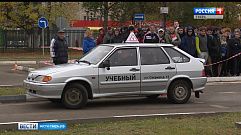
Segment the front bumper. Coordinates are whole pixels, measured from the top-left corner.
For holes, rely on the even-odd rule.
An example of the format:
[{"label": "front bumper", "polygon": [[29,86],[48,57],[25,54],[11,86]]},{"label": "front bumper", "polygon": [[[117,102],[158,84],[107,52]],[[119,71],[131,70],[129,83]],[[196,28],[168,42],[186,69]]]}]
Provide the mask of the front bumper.
[{"label": "front bumper", "polygon": [[31,82],[24,80],[23,84],[27,91],[26,92],[27,94],[38,97],[45,98],[51,98],[60,99],[61,97],[62,92],[66,84],[67,83],[54,83],[56,84],[41,83]]}]

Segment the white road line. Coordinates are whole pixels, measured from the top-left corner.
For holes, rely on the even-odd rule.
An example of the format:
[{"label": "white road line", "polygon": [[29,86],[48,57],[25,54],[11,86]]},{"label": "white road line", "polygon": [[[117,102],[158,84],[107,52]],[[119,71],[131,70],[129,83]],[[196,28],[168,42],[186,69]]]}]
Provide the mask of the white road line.
[{"label": "white road line", "polygon": [[12,87],[14,85],[0,85],[0,87]]},{"label": "white road line", "polygon": [[210,106],[218,108],[225,109],[230,108],[228,107],[227,107],[219,105],[210,105]]},{"label": "white road line", "polygon": [[218,93],[225,94],[234,94],[238,92],[220,92]]},{"label": "white road line", "polygon": [[31,123],[44,122],[51,122],[55,121],[56,122],[61,121],[76,120],[81,120],[79,119],[85,120],[92,119],[96,119],[101,118],[99,119],[108,118],[121,118],[136,117],[140,117],[155,116],[165,116],[180,115],[186,115],[201,114],[213,114],[218,112],[189,112],[187,113],[173,113],[157,114],[152,114],[136,115],[127,115],[115,116],[99,117],[83,118],[76,118],[64,119],[60,119],[46,120],[42,120],[30,121],[26,121],[12,122],[8,122],[0,123],[0,125],[3,125],[16,124],[24,122],[26,123],[30,123],[33,122]]}]

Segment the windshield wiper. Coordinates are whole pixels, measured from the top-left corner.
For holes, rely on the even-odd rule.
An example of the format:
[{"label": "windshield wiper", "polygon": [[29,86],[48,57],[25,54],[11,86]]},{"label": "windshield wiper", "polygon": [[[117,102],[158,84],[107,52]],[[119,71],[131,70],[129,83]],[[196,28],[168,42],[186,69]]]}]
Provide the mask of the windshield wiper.
[{"label": "windshield wiper", "polygon": [[84,60],[75,60],[79,63],[80,62],[88,63],[87,64],[91,65],[92,64],[88,61]]}]

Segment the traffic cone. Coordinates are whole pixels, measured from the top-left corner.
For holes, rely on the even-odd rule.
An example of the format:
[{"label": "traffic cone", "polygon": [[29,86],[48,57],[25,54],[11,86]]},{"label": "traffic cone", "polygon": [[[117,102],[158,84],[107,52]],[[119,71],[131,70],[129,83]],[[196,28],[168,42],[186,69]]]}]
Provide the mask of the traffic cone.
[{"label": "traffic cone", "polygon": [[15,67],[12,69],[15,70],[17,69],[17,62],[15,62]]}]

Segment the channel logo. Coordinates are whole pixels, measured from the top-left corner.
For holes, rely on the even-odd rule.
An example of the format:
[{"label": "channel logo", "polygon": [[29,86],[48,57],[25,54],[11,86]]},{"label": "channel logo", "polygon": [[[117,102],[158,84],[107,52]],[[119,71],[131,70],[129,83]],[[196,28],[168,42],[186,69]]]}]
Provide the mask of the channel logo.
[{"label": "channel logo", "polygon": [[66,130],[66,127],[67,129],[66,123],[18,123],[18,130]]},{"label": "channel logo", "polygon": [[216,7],[212,7],[208,8],[194,8],[194,15],[223,15],[223,8],[219,7],[215,8]]}]

